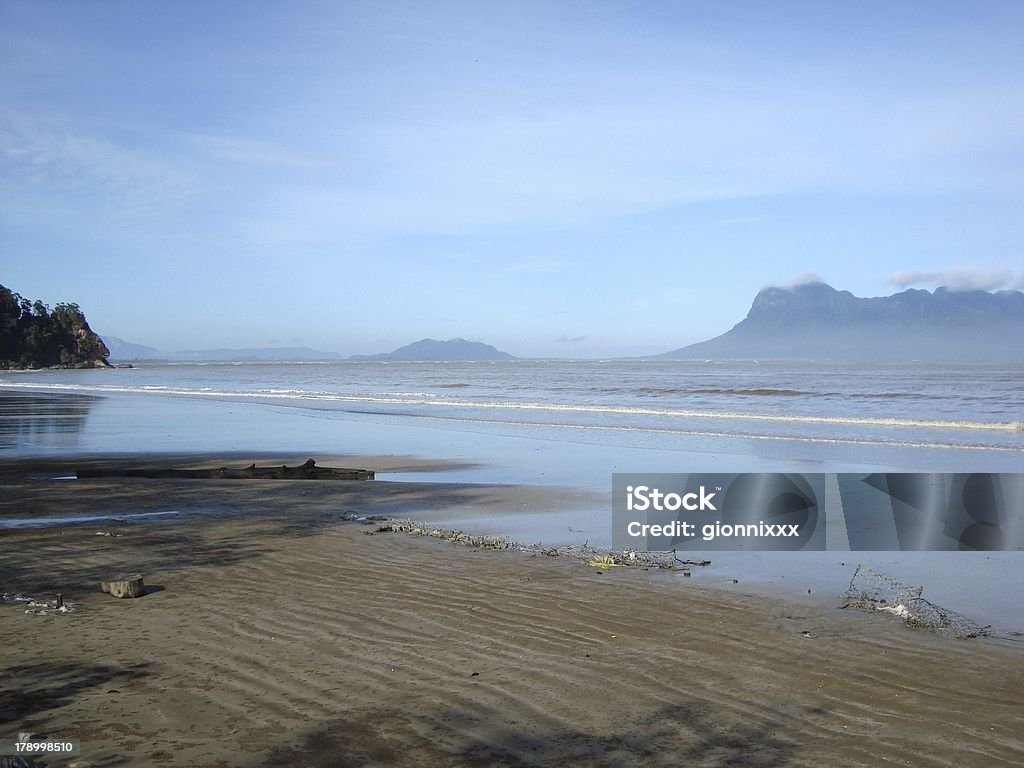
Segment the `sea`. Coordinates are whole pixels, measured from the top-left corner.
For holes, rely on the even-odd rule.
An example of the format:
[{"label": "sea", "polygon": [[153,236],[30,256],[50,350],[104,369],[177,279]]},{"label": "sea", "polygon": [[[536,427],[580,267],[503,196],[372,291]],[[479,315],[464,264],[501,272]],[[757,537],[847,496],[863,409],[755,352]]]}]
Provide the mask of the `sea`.
[{"label": "sea", "polygon": [[[349,454],[416,456],[450,462],[450,472],[381,474],[380,480],[552,485],[577,490],[591,501],[568,514],[483,516],[461,520],[466,528],[547,543],[611,543],[611,474],[618,472],[1024,472],[1024,364],[852,363],[797,361],[515,360],[490,362],[425,362],[349,361],[308,362],[136,363],[132,369],[0,371],[0,460],[27,456],[165,452],[276,452],[308,456]],[[1024,633],[1024,553],[846,553],[840,562],[837,553],[719,553],[704,579],[731,585],[733,578],[795,594],[840,592],[856,560],[925,586],[928,592]]]}]

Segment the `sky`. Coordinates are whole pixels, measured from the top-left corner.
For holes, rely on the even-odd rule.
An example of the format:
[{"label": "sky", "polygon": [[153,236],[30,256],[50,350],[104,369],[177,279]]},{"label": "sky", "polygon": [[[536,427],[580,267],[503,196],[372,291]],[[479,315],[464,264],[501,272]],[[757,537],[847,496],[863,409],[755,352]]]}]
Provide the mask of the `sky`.
[{"label": "sky", "polygon": [[0,283],[33,300],[78,302],[96,331],[163,350],[303,345],[347,355],[386,351],[423,337],[482,340],[521,357],[599,357],[658,353],[719,335],[744,317],[759,289],[819,279],[860,296],[887,295],[906,288],[1024,289],[1024,3],[1016,2],[514,2],[230,2],[0,1]]}]

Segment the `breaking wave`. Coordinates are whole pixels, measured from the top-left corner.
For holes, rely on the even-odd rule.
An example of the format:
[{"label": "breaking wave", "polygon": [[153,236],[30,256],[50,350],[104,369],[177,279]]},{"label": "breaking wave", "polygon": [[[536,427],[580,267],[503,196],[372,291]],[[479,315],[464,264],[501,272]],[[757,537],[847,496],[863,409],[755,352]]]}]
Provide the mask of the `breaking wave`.
[{"label": "breaking wave", "polygon": [[[302,403],[328,403],[371,406],[416,407],[447,409],[469,409],[494,412],[532,412],[645,417],[731,421],[748,421],[794,424],[921,429],[932,430],[982,430],[1002,432],[1024,432],[1024,423],[1017,421],[987,421],[910,418],[899,416],[865,416],[788,414],[641,406],[534,402],[526,401],[452,399],[422,392],[376,393],[349,393],[321,392],[292,389],[236,390],[158,386],[85,385],[45,383],[27,385],[0,382],[0,387],[12,389],[30,389],[47,391],[134,394],[150,394],[260,401],[276,401],[298,405]],[[619,429],[634,428],[626,425],[613,425]],[[600,425],[581,424],[581,428]]]}]

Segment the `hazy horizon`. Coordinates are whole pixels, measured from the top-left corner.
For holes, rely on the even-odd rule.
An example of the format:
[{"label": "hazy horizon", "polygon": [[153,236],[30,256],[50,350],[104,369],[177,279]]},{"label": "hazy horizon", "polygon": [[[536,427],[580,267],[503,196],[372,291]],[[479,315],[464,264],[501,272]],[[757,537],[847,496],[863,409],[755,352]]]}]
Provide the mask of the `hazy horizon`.
[{"label": "hazy horizon", "polygon": [[345,355],[379,353],[421,338],[480,340],[519,357],[592,358],[660,353],[718,336],[743,318],[760,288],[818,278],[858,296],[886,296],[908,287],[1024,288],[1021,156],[1024,152],[1024,5],[1004,1],[973,7],[929,4],[677,3],[329,3],[79,4],[9,0],[0,6],[0,192],[6,201],[0,229],[5,261],[0,282],[32,300],[78,302],[96,331],[169,352],[186,349],[304,346]]},{"label": "hazy horizon", "polygon": [[[223,347],[167,350],[155,350],[163,356],[152,355],[152,359],[164,359],[189,360],[191,354],[197,360],[203,360],[228,359],[212,357],[203,353],[223,352],[246,353],[270,353],[274,351],[287,352],[299,350],[308,350],[314,352],[324,353],[328,356],[322,359],[336,359],[345,360],[353,357],[359,360],[371,359],[394,351],[398,352],[425,342],[447,344],[488,344],[487,339],[456,337],[448,339],[436,339],[428,337],[413,339],[393,349],[383,349],[374,354],[347,353],[343,350],[312,349],[306,345],[290,345],[278,344],[261,347],[245,347],[227,348]],[[524,360],[535,359],[547,359],[596,360],[600,359],[657,357],[679,351],[691,345],[684,345],[684,347],[671,350],[665,350],[651,354],[634,354],[583,356],[531,355],[533,354],[513,355],[514,359]],[[933,340],[939,343],[940,348],[949,347],[949,353],[954,356],[964,354],[970,356],[970,352],[977,352],[977,343],[981,340],[970,341],[967,348],[960,352],[956,351],[955,345],[949,346],[950,342],[949,334],[952,328],[948,323],[948,318],[946,326],[935,330],[934,339],[919,338],[911,344],[929,344]],[[991,295],[999,294],[1003,295],[1016,294],[1024,295],[1024,291],[1015,288],[993,291],[967,286],[956,287],[940,286],[933,291],[925,289],[904,289],[908,291],[919,291],[923,290],[937,298],[940,292],[944,291],[950,294],[965,293],[977,294],[979,291]],[[868,321],[869,325],[863,329],[865,335],[860,341],[860,346],[875,344],[877,349],[887,348],[890,354],[895,347],[891,346],[896,340],[887,336],[888,342],[877,338],[872,342],[868,341],[873,333],[877,337],[878,329],[871,326],[868,318],[862,317],[859,321],[855,321],[851,316],[846,319],[852,323]],[[768,290],[796,291],[802,288],[814,286],[825,286],[834,290],[838,294],[847,293],[843,289],[839,289],[817,280],[811,280],[782,286],[771,286]],[[770,345],[764,346],[763,342],[759,342],[760,346],[755,350],[750,350],[736,358],[734,354],[727,355],[725,359],[742,359],[749,356],[757,357],[766,355],[770,358],[776,358],[780,350]],[[696,343],[696,347],[704,347],[707,342],[719,341],[719,337],[727,338],[732,337],[732,332],[744,326],[744,320],[748,321],[754,315],[753,311],[742,318],[738,319],[725,334],[719,334]],[[830,334],[834,331],[828,331],[822,336],[829,354],[825,356],[831,359],[836,351],[833,347]],[[131,340],[122,338],[112,334],[101,334],[110,344],[110,338],[120,344],[124,343],[133,344]],[[124,359],[133,359],[131,355],[123,355],[112,349],[111,358]],[[967,300],[972,312],[976,312],[978,308],[976,301],[973,297]],[[784,346],[789,342],[781,337],[775,340]],[[290,358],[296,360],[308,360],[321,359],[313,357],[299,358]],[[877,299],[882,297],[854,297],[855,300],[866,299]],[[892,329],[883,333],[895,332],[899,325],[899,321],[894,321],[897,325]],[[710,353],[703,350],[699,352],[698,357],[703,357]],[[524,347],[529,347],[530,339],[523,340]],[[886,298],[893,298],[904,291],[900,291]],[[804,354],[812,353],[810,348],[805,348]],[[773,325],[765,330],[772,334]],[[284,358],[269,356],[267,360]],[[908,352],[908,359],[913,359],[913,354]],[[507,350],[498,349],[499,352],[507,352]],[[808,305],[803,312],[811,309]],[[671,359],[686,359],[677,357]],[[823,309],[819,305],[818,310]]]}]

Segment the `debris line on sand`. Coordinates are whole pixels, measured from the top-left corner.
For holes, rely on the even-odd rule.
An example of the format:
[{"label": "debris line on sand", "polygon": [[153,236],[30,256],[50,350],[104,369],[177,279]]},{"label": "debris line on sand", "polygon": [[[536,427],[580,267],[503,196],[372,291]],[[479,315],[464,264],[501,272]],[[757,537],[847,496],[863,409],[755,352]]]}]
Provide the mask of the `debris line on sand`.
[{"label": "debris line on sand", "polygon": [[883,611],[900,617],[912,628],[925,629],[960,639],[964,639],[990,635],[989,627],[982,627],[958,613],[938,606],[923,598],[923,587],[904,583],[863,565],[858,565],[847,590],[842,597],[844,601],[843,608],[854,607],[866,610]]},{"label": "debris line on sand", "polygon": [[429,537],[463,545],[494,550],[510,550],[554,557],[569,557],[603,570],[619,567],[638,567],[688,571],[691,566],[709,566],[711,561],[679,561],[674,552],[644,552],[633,550],[613,551],[596,548],[586,544],[580,545],[548,546],[541,544],[522,544],[503,537],[471,534],[455,529],[434,528],[422,522],[410,520],[393,520],[374,516],[358,519],[366,525],[375,525],[376,529],[363,532],[369,535],[384,533],[402,533]]}]

